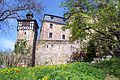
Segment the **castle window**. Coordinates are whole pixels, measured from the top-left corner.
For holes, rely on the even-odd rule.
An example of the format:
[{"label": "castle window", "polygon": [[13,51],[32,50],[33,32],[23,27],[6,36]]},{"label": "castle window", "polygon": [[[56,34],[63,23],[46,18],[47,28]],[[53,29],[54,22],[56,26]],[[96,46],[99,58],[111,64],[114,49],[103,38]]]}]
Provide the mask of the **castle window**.
[{"label": "castle window", "polygon": [[26,31],[25,26],[22,27],[24,31],[25,29]]},{"label": "castle window", "polygon": [[48,49],[48,44],[47,47]]},{"label": "castle window", "polygon": [[50,33],[49,34],[49,38],[52,38],[52,35],[54,34]]},{"label": "castle window", "polygon": [[65,35],[62,35],[62,39],[65,39]]},{"label": "castle window", "polygon": [[53,24],[50,24],[49,28],[50,26],[51,30],[53,28]]},{"label": "castle window", "polygon": [[18,22],[18,26],[22,26],[22,22]]},{"label": "castle window", "polygon": [[32,30],[35,28],[31,27]]},{"label": "castle window", "polygon": [[31,21],[30,24],[31,30],[34,25],[34,21]]},{"label": "castle window", "polygon": [[30,24],[34,24],[34,21],[31,21]]},{"label": "castle window", "polygon": [[26,35],[26,32],[23,33]]},{"label": "castle window", "polygon": [[53,18],[55,17],[51,16],[51,20],[55,19]]},{"label": "castle window", "polygon": [[60,48],[60,44],[58,48],[59,50]]}]

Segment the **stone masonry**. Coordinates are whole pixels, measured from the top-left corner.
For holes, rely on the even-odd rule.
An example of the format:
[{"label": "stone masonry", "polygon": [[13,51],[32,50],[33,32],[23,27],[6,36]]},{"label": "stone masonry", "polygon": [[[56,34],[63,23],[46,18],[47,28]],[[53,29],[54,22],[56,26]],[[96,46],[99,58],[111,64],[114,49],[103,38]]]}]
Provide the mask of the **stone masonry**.
[{"label": "stone masonry", "polygon": [[27,15],[27,19],[19,20],[18,21],[18,31],[17,40],[21,39],[25,39],[28,40],[28,45],[32,47],[33,55],[35,52],[35,64],[38,65],[49,65],[64,64],[68,62],[66,61],[69,61],[71,54],[80,48],[78,41],[74,42],[70,42],[69,40],[70,34],[70,29],[63,30],[62,27],[64,27],[66,23],[66,18],[61,17],[53,15],[47,14],[45,14],[42,21],[42,25],[40,29],[40,39],[36,39],[38,32],[37,34],[38,25],[36,21],[32,19],[33,15],[32,13],[28,13]]},{"label": "stone masonry", "polygon": [[52,15],[48,14],[45,14],[42,22],[41,33],[40,31],[41,35],[40,33],[40,39],[38,42],[37,40],[36,56],[36,65],[48,65],[63,64],[67,63],[67,62],[70,58],[71,54],[77,50],[75,49],[79,49],[79,44],[75,42],[71,42],[69,41],[70,33],[70,29],[63,30],[62,27],[65,26],[66,22],[66,19],[62,17]]}]

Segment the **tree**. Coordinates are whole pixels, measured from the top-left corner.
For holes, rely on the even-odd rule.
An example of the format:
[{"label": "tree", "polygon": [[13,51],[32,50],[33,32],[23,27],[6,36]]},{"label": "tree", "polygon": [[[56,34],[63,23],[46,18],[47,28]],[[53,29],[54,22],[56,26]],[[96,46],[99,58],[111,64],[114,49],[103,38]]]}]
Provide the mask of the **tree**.
[{"label": "tree", "polygon": [[2,52],[0,52],[0,65],[3,64],[4,64],[5,54]]},{"label": "tree", "polygon": [[9,19],[13,19],[13,18],[17,19],[22,17],[22,13],[24,13],[24,11],[28,10],[32,10],[37,13],[40,13],[42,9],[42,5],[40,1],[36,0],[0,0],[0,25],[1,23],[0,28],[3,29],[4,29],[2,25],[3,23],[8,24],[7,22]]},{"label": "tree", "polygon": [[29,41],[22,39],[20,40],[18,40],[15,45],[15,49],[13,53],[13,51],[10,51],[0,52],[0,65],[3,64],[4,64],[8,67],[15,66],[21,66],[17,64],[25,63],[24,64],[24,67],[26,65],[27,66],[31,66],[31,62],[32,64],[31,59],[31,47],[26,43]]},{"label": "tree", "polygon": [[89,62],[94,60],[92,59],[96,57],[96,48],[95,43],[93,38],[93,40],[91,39],[88,43],[87,48],[87,52],[86,57],[87,55],[86,61],[87,61]]},{"label": "tree", "polygon": [[[22,62],[26,65],[29,66],[31,66],[31,56],[30,51],[31,53],[31,48],[28,44],[27,46],[27,40],[23,39],[20,40],[19,39],[15,45],[15,48],[14,53],[15,51],[14,57],[15,57],[13,65],[15,65],[21,62]],[[23,61],[24,61],[25,62],[23,62]]]},{"label": "tree", "polygon": [[0,65],[4,65],[8,67],[10,67],[12,64],[13,58],[13,54],[12,56],[13,52],[11,51],[3,51],[5,52],[1,51],[0,54]]},{"label": "tree", "polygon": [[[10,28],[6,26],[9,26],[9,23],[8,23],[10,19],[19,19],[23,17],[22,14],[25,13],[25,11],[28,11],[28,10],[32,11],[34,14],[40,14],[40,12],[42,11],[43,8],[41,2],[39,0],[0,0],[0,30],[3,30],[3,31],[6,30],[7,28]],[[23,52],[18,52],[18,53],[22,53],[23,54],[23,52],[25,53],[22,48],[18,44],[16,49],[17,49],[17,52],[19,49],[17,49],[17,48],[20,48],[21,51],[23,51]],[[4,27],[3,27],[4,26]],[[21,49],[22,49],[22,50]],[[16,51],[16,50],[15,51]]]},{"label": "tree", "polygon": [[63,7],[67,8],[67,14],[66,14],[68,17],[67,28],[71,28],[71,33],[72,35],[71,40],[74,41],[78,39],[84,40],[86,39],[91,40],[89,39],[94,39],[95,44],[97,52],[99,52],[101,54],[106,53],[104,52],[109,51],[113,53],[114,50],[119,50],[120,48],[120,1],[118,0],[65,0],[62,4]]}]

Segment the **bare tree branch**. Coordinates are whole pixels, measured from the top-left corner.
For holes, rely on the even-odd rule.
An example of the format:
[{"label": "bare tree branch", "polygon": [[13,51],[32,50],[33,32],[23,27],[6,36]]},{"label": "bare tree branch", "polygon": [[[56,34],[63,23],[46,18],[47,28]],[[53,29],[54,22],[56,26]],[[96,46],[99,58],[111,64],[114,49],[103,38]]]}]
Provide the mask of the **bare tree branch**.
[{"label": "bare tree branch", "polygon": [[23,11],[30,10],[34,11],[34,13],[40,13],[42,9],[42,5],[40,1],[36,0],[0,0],[0,20],[0,24],[3,24],[1,22],[7,20],[5,19],[9,19],[16,18],[14,19],[19,18],[21,18],[21,15],[19,15],[25,12]]}]

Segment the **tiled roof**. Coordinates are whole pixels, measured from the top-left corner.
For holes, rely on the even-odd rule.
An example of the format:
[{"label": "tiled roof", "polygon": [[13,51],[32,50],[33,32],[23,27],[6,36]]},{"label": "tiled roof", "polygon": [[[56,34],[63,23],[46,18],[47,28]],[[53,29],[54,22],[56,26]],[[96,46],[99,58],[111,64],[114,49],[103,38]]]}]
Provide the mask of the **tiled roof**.
[{"label": "tiled roof", "polygon": [[61,17],[49,14],[44,14],[43,21],[47,21],[56,23],[61,24],[66,24],[66,18]]}]

